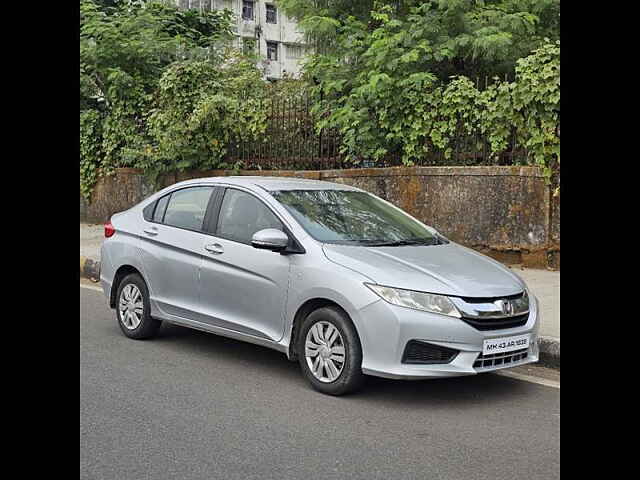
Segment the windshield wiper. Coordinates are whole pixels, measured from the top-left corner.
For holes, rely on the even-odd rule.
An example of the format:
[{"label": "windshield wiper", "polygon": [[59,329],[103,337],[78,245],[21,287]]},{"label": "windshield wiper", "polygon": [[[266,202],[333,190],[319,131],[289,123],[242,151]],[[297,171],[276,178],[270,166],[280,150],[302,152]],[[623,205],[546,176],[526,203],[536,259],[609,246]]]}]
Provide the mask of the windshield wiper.
[{"label": "windshield wiper", "polygon": [[375,247],[386,246],[397,246],[420,245],[436,245],[440,242],[436,237],[431,239],[407,239],[392,241],[372,241],[362,242],[369,246]]}]

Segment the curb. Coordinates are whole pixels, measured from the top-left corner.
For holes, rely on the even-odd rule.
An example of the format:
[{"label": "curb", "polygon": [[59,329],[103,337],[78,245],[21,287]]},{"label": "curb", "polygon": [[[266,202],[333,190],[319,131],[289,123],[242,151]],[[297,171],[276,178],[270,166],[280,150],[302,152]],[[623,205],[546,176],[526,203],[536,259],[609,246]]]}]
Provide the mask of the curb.
[{"label": "curb", "polygon": [[544,366],[559,369],[560,367],[560,339],[553,337],[540,336],[538,339],[539,352],[540,354],[539,359],[539,363]]},{"label": "curb", "polygon": [[[554,337],[538,336],[538,343],[540,355],[539,360],[540,364],[548,367],[560,369],[560,340]],[[100,279],[100,261],[86,257],[80,255],[80,277],[88,279],[97,283]]]},{"label": "curb", "polygon": [[98,282],[100,279],[100,261],[89,258],[88,257],[80,256],[80,277],[88,279],[94,282]]}]

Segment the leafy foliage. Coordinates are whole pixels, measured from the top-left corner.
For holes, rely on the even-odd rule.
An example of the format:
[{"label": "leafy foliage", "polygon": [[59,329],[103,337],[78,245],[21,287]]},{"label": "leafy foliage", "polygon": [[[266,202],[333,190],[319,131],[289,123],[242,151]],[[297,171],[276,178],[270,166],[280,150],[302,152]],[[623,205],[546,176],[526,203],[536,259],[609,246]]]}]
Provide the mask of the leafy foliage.
[{"label": "leafy foliage", "polygon": [[[220,159],[226,137],[216,132],[220,144],[212,148],[205,148],[197,140],[210,133],[207,129],[209,125],[230,125],[229,115],[245,123],[259,122],[258,116],[238,108],[238,97],[259,74],[255,66],[227,47],[231,35],[231,12],[227,10],[210,12],[178,9],[170,2],[146,2],[134,1],[102,2],[80,0],[80,92],[81,192],[88,196],[99,173],[107,174],[119,166],[140,167],[151,173],[165,171],[170,157],[172,166],[187,167],[210,166]],[[177,123],[165,129],[170,119]],[[187,117],[187,109],[195,108]]]},{"label": "leafy foliage", "polygon": [[224,161],[227,145],[236,137],[241,135],[245,138],[255,137],[264,131],[266,124],[266,112],[259,106],[266,90],[258,70],[247,60],[240,59],[221,68],[207,61],[192,61],[175,63],[167,69],[160,80],[156,107],[151,113],[149,119],[150,133],[156,144],[145,147],[145,152],[148,166],[158,165],[158,172],[192,168],[197,169],[230,168]]},{"label": "leafy foliage", "polygon": [[80,180],[81,194],[86,197],[89,197],[93,186],[97,180],[101,169],[103,166],[103,160],[102,143],[98,140],[102,138],[102,118],[99,112],[95,110],[81,110],[80,115]]},{"label": "leafy foliage", "polygon": [[[314,81],[315,111],[321,119],[318,128],[337,128],[342,136],[341,151],[355,164],[362,158],[378,160],[389,154],[400,154],[404,163],[410,165],[436,151],[443,152],[445,160],[450,158],[455,144],[473,151],[479,139],[487,139],[493,154],[503,152],[516,139],[518,145],[526,149],[531,162],[547,166],[559,158],[559,139],[556,132],[559,117],[559,40],[538,39],[538,33],[555,29],[551,12],[558,2],[479,2],[442,0],[438,2],[376,2],[368,14],[351,15],[346,7],[335,28],[331,50],[314,54],[305,65],[305,76]],[[291,11],[304,6],[299,15],[316,22],[320,11],[308,6],[324,2],[284,1]],[[482,90],[468,77],[472,74],[492,75],[492,83]],[[503,72],[514,70],[515,81],[501,80]],[[326,2],[339,10],[341,2]]]},{"label": "leafy foliage", "polygon": [[560,156],[559,121],[560,111],[560,51],[559,41],[555,44],[547,44],[540,48],[532,55],[519,60],[516,69],[516,80],[512,92],[512,108],[507,111],[521,138],[525,138],[525,146],[532,152],[535,162],[540,165],[549,166],[548,159],[556,159],[559,164]]},{"label": "leafy foliage", "polygon": [[[397,154],[405,164],[460,161],[459,148],[477,152],[485,140],[495,158],[514,147],[526,149],[527,162],[543,166],[548,173],[559,170],[559,0],[447,0],[429,1],[407,0],[278,0],[287,13],[300,19],[300,24],[318,48],[305,64],[303,81],[287,78],[274,84],[262,81],[255,57],[230,48],[231,11],[180,10],[171,2],[120,0],[81,0],[80,45],[80,167],[81,193],[88,197],[98,177],[123,166],[138,167],[151,175],[183,169],[262,167],[254,161],[230,164],[230,150],[238,147],[238,140],[255,141],[248,158],[266,150],[272,159],[293,154],[298,169],[306,155],[322,155],[322,146],[313,142],[312,131],[339,132],[341,151],[354,166],[364,159],[376,161]],[[293,153],[286,140],[293,137],[299,140]],[[310,92],[313,118],[305,114]],[[479,76],[492,80],[481,85],[473,80]],[[281,113],[281,105],[293,110]],[[508,72],[514,81],[503,79]]]},{"label": "leafy foliage", "polygon": [[[347,65],[356,66],[373,42],[361,40],[374,37],[381,42],[377,46],[383,47],[389,42],[407,49],[422,47],[416,52],[420,55],[414,60],[421,70],[432,72],[443,81],[454,75],[485,76],[512,74],[517,59],[528,55],[544,43],[544,37],[554,41],[559,39],[560,0],[317,0],[280,0],[279,4],[287,14],[299,20],[301,27],[320,55],[333,55],[346,60]],[[389,35],[386,41],[384,33]]]}]

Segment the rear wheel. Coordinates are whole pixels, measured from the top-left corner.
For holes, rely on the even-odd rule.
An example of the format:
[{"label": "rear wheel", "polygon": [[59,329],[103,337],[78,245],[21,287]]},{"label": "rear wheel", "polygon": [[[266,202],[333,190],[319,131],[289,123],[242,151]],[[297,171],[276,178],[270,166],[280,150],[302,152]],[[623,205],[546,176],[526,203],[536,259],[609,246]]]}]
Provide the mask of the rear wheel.
[{"label": "rear wheel", "polygon": [[150,338],[156,335],[161,325],[161,321],[151,318],[148,290],[144,281],[140,275],[135,272],[126,276],[120,283],[118,287],[116,309],[116,313],[119,325],[122,331],[127,337],[135,339],[145,339]]},{"label": "rear wheel", "polygon": [[332,395],[341,395],[355,391],[361,386],[364,380],[364,376],[361,371],[362,353],[360,342],[352,322],[343,311],[335,307],[323,307],[309,314],[303,322],[298,342],[298,354],[300,365],[305,376],[314,388],[320,392]]}]

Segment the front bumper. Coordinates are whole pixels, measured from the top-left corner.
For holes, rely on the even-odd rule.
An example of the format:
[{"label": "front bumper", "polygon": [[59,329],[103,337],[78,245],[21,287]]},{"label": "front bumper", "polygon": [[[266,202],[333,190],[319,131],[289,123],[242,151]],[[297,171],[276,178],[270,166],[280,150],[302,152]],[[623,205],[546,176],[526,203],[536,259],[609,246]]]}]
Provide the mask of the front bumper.
[{"label": "front bumper", "polygon": [[[539,353],[537,342],[537,334],[539,323],[539,308],[537,299],[533,295],[527,323],[519,327],[505,329],[481,331],[474,328],[460,319],[396,306],[381,300],[368,305],[359,312],[358,331],[362,345],[363,354],[362,369],[363,373],[381,377],[401,379],[420,379],[469,375],[527,364],[538,361]],[[484,340],[488,339],[512,336],[530,334],[530,344],[525,358],[506,364],[482,367],[482,362],[476,363],[481,353]],[[442,364],[412,364],[402,363],[402,356],[407,343],[412,340],[416,340],[454,349],[460,351],[450,363]]]}]

